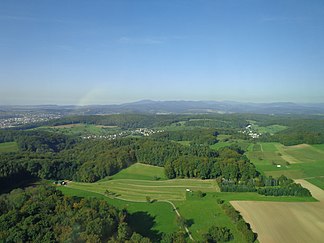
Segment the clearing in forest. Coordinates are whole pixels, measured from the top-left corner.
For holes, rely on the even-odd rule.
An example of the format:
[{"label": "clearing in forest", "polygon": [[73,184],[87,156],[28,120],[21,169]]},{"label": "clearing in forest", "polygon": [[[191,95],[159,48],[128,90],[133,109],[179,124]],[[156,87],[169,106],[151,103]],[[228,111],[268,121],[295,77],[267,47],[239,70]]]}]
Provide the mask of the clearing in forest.
[{"label": "clearing in forest", "polygon": [[113,198],[130,201],[145,202],[148,196],[151,200],[185,200],[187,189],[191,191],[216,192],[220,190],[215,180],[185,179],[178,179],[166,180],[164,173],[164,168],[153,166],[137,163],[113,176],[94,183],[70,182],[67,187],[94,192]]},{"label": "clearing in forest", "polygon": [[69,187],[86,191],[90,191],[106,195],[109,197],[119,199],[130,201],[145,202],[148,196],[151,200],[186,200],[186,190],[196,191],[200,190],[206,192],[217,192],[219,189],[215,180],[207,180],[185,179],[179,179],[155,181],[131,179],[113,179],[94,183],[83,183],[75,182],[69,183]]},{"label": "clearing in forest", "polygon": [[0,153],[3,152],[17,152],[18,150],[18,144],[15,142],[7,142],[3,143],[0,143]]}]

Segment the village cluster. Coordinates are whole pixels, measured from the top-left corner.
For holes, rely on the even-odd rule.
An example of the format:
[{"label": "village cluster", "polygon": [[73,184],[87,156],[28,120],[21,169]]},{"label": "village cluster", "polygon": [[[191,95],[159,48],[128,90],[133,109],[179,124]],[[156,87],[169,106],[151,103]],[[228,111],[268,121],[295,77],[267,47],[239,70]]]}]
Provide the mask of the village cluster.
[{"label": "village cluster", "polygon": [[252,125],[250,123],[249,126],[248,124],[242,132],[241,130],[241,133],[246,134],[250,137],[255,139],[260,137],[261,135],[261,133],[258,133],[252,129]]},{"label": "village cluster", "polygon": [[122,131],[118,133],[114,134],[106,135],[92,135],[84,136],[81,138],[86,139],[102,139],[113,140],[121,137],[132,136],[130,135],[137,136],[151,136],[151,135],[156,133],[163,132],[163,130],[154,130],[146,128],[139,128],[139,129],[128,131]]},{"label": "village cluster", "polygon": [[28,124],[41,122],[45,122],[53,119],[57,119],[62,117],[62,116],[58,114],[43,113],[37,114],[33,114],[27,113],[25,114],[20,114],[16,116],[13,116],[9,118],[6,118],[0,119],[0,128],[8,128],[15,127]]}]

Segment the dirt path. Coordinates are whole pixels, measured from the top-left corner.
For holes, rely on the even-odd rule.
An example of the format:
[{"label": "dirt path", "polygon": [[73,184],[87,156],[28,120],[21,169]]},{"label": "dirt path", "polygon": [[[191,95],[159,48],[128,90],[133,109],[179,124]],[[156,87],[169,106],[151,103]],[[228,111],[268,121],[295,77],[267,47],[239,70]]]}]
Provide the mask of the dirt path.
[{"label": "dirt path", "polygon": [[314,198],[320,201],[318,202],[269,202],[247,201],[232,201],[231,203],[235,209],[239,211],[243,217],[251,226],[254,232],[258,232],[258,240],[262,243],[276,243],[297,242],[301,243],[316,242],[323,242],[324,230],[324,191],[310,183],[304,180],[294,180],[310,190]]},{"label": "dirt path", "polygon": [[281,146],[283,145],[277,144],[274,145],[278,151],[282,154],[281,157],[283,159],[288,162],[292,164],[297,163],[301,163],[301,161],[300,161],[294,157],[290,155],[287,153],[286,152],[284,149],[285,148]]},{"label": "dirt path", "polygon": [[264,152],[262,145],[262,143],[260,143],[260,146],[261,152]]},{"label": "dirt path", "polygon": [[[172,206],[178,217],[182,217],[181,216],[176,207],[171,201],[165,200],[163,201],[169,203],[172,205]],[[187,233],[189,237],[193,242],[194,240],[189,230],[188,230],[187,226],[184,226],[185,230]]]},{"label": "dirt path", "polygon": [[296,179],[294,180],[296,183],[300,183],[301,185],[309,190],[314,198],[318,200],[322,203],[324,204],[324,191],[320,188],[305,180],[301,179]]}]

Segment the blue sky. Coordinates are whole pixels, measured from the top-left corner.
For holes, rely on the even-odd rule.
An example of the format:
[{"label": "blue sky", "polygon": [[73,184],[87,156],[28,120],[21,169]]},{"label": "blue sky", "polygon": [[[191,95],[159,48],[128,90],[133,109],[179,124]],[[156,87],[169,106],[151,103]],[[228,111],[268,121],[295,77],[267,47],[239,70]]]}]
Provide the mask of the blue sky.
[{"label": "blue sky", "polygon": [[122,103],[144,99],[163,100],[229,100],[249,102],[273,102],[282,101],[305,102],[324,102],[324,1],[320,0],[159,0],[72,1],[68,0],[1,0],[0,5],[0,104],[103,104]]}]

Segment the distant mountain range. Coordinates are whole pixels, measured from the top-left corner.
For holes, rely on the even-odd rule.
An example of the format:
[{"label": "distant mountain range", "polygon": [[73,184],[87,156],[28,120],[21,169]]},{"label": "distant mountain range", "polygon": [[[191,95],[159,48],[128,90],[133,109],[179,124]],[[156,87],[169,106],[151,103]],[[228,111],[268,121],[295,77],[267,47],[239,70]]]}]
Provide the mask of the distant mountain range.
[{"label": "distant mountain range", "polygon": [[66,115],[73,114],[77,115],[84,114],[90,115],[101,114],[126,113],[140,113],[163,114],[175,113],[186,114],[226,113],[244,113],[267,114],[302,114],[307,115],[324,114],[324,103],[304,104],[300,104],[288,102],[264,103],[247,103],[228,101],[163,101],[141,100],[141,101],[116,105],[108,105],[68,106],[47,105],[33,106],[0,106],[0,112],[13,111],[26,111],[30,110],[40,112],[57,112]]}]

